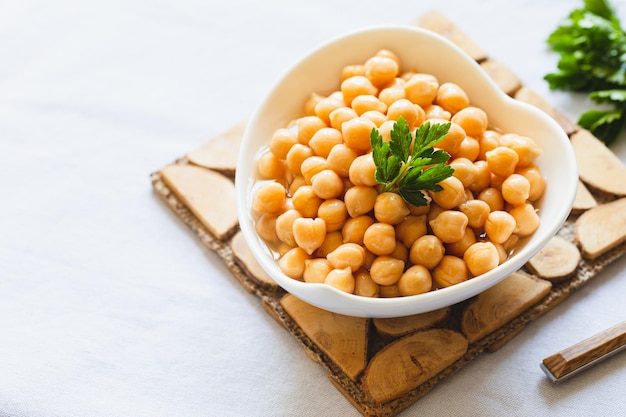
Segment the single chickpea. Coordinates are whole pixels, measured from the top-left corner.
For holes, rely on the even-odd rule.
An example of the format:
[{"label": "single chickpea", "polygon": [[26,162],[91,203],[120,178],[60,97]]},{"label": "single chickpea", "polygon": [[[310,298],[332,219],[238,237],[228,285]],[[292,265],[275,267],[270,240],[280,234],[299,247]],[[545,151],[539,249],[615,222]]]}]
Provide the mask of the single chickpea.
[{"label": "single chickpea", "polygon": [[428,269],[420,265],[413,265],[403,273],[397,283],[399,291],[402,296],[407,296],[420,294],[428,292],[432,289],[432,277]]},{"label": "single chickpea", "polygon": [[501,264],[507,260],[509,255],[503,244],[495,243],[492,242],[493,244],[496,248],[498,252],[499,264]]},{"label": "single chickpea", "polygon": [[483,227],[486,220],[488,216],[491,211],[491,207],[485,201],[477,199],[471,199],[459,205],[459,210],[467,216],[468,220],[468,226],[475,229],[479,229]]},{"label": "single chickpea", "polygon": [[503,210],[504,206],[504,200],[500,191],[497,188],[491,187],[483,190],[478,194],[477,199],[483,201],[489,205],[491,211]]},{"label": "single chickpea", "polygon": [[351,105],[353,99],[360,95],[378,95],[378,90],[366,76],[357,75],[346,79],[341,83],[341,91],[343,95],[344,100],[347,105]]},{"label": "single chickpea", "polygon": [[477,172],[473,182],[468,187],[472,192],[477,193],[491,186],[491,173],[488,166],[487,162],[483,160],[479,160],[474,162],[474,164],[477,168]]},{"label": "single chickpea", "polygon": [[536,231],[540,224],[540,219],[533,205],[528,203],[513,207],[508,213],[515,219],[516,227],[512,232],[521,237],[529,236]]},{"label": "single chickpea", "polygon": [[365,112],[360,116],[362,117],[370,120],[374,122],[375,126],[379,128],[386,120],[387,122],[387,116],[379,111],[375,110],[370,110]]},{"label": "single chickpea", "polygon": [[351,106],[356,112],[360,117],[365,112],[374,110],[384,114],[387,110],[387,105],[380,100],[377,96],[371,95],[361,95],[354,98],[351,104]]},{"label": "single chickpea", "polygon": [[289,196],[293,196],[297,189],[301,187],[302,186],[306,185],[306,181],[302,175],[295,175],[288,184],[288,192]]},{"label": "single chickpea", "polygon": [[328,169],[328,165],[326,159],[319,156],[314,155],[310,157],[301,162],[300,171],[305,180],[305,183],[310,185],[312,177],[316,174],[324,170]]},{"label": "single chickpea", "polygon": [[460,180],[460,181],[464,187],[469,187],[474,180],[478,172],[478,169],[471,160],[462,157],[458,157],[454,159],[448,165],[455,169],[454,170],[453,176]]},{"label": "single chickpea", "polygon": [[433,272],[433,276],[434,280],[438,286],[443,288],[452,286],[465,281],[468,279],[468,271],[466,263],[461,259],[457,257],[449,255],[445,255],[434,269]]},{"label": "single chickpea", "polygon": [[374,216],[379,222],[386,223],[393,225],[400,223],[410,212],[403,198],[399,194],[391,192],[385,192],[377,196],[374,207]]},{"label": "single chickpea", "polygon": [[397,61],[389,57],[376,55],[368,59],[364,64],[365,70],[365,76],[371,81],[374,86],[381,88],[395,79],[399,72],[399,66]]},{"label": "single chickpea", "polygon": [[380,285],[379,288],[379,298],[396,298],[401,296],[400,292],[397,285],[393,284],[395,285]]},{"label": "single chickpea", "polygon": [[410,128],[421,125],[425,118],[425,114],[422,108],[407,99],[400,99],[389,105],[387,112],[387,119],[397,121],[400,117],[404,118]]},{"label": "single chickpea", "polygon": [[511,234],[511,236],[504,242],[502,244],[507,253],[511,253],[516,247],[519,242],[520,237],[519,236],[515,234]]},{"label": "single chickpea", "polygon": [[327,259],[323,258],[316,258],[312,259],[305,259],[304,263],[303,280],[308,283],[324,283],[325,279],[328,274],[332,269],[330,264]]},{"label": "single chickpea", "polygon": [[300,247],[295,247],[284,254],[278,261],[279,267],[284,274],[293,279],[302,280],[305,268],[305,261],[311,257]]},{"label": "single chickpea", "polygon": [[333,146],[328,155],[327,160],[328,166],[338,174],[343,177],[348,177],[350,168],[354,161],[358,155],[355,151],[342,143],[337,145]]},{"label": "single chickpea", "polygon": [[445,151],[452,155],[455,158],[466,135],[465,131],[456,123],[441,119],[430,119],[429,121],[431,125],[438,123],[450,123],[450,127],[448,133],[441,141],[436,144],[436,147]]},{"label": "single chickpea", "polygon": [[391,132],[393,129],[395,125],[395,120],[387,120],[381,124],[378,129],[379,133],[383,139],[384,142],[389,143],[391,140]]},{"label": "single chickpea", "polygon": [[278,158],[283,160],[286,159],[288,153],[292,146],[298,143],[297,137],[296,133],[289,129],[285,128],[280,128],[274,132],[269,144],[269,148],[272,153]]},{"label": "single chickpea", "polygon": [[390,256],[378,256],[373,262],[370,269],[370,275],[373,281],[379,285],[393,285],[397,283],[404,271],[404,262]]},{"label": "single chickpea", "polygon": [[294,248],[297,245],[293,235],[293,224],[295,220],[302,217],[299,212],[295,209],[289,209],[277,217],[275,223],[275,232],[277,237],[284,243]]},{"label": "single chickpea", "polygon": [[501,145],[500,144],[500,140],[501,134],[496,131],[487,129],[482,135],[478,137],[480,148],[478,159],[482,160],[486,160],[486,152],[490,151]]},{"label": "single chickpea", "polygon": [[499,256],[498,251],[494,244],[490,242],[476,242],[469,247],[465,252],[463,258],[470,272],[474,276],[481,275],[493,269],[499,265]]},{"label": "single chickpea", "polygon": [[356,217],[368,213],[373,210],[379,192],[373,186],[356,185],[345,191],[344,199],[348,213],[352,217]]},{"label": "single chickpea", "polygon": [[377,183],[375,175],[376,171],[376,167],[371,153],[358,156],[353,161],[349,169],[349,179],[353,185],[375,186]]},{"label": "single chickpea", "polygon": [[321,129],[327,127],[327,125],[322,119],[317,116],[305,116],[299,118],[296,120],[297,132],[297,136],[298,142],[302,144],[307,145],[315,133]]},{"label": "single chickpea", "polygon": [[466,250],[473,244],[477,241],[476,236],[472,228],[466,226],[464,235],[462,239],[458,241],[453,243],[449,243],[445,244],[445,253],[451,255],[456,256],[462,258]]},{"label": "single chickpea", "polygon": [[357,295],[369,297],[378,297],[379,291],[379,286],[372,280],[370,274],[366,271],[362,269],[353,274],[355,279],[355,288],[354,293]]},{"label": "single chickpea", "polygon": [[388,108],[391,104],[401,99],[405,99],[406,97],[404,87],[396,85],[392,85],[392,86],[382,89],[379,94],[378,97]]},{"label": "single chickpea", "polygon": [[256,220],[254,224],[256,233],[266,242],[271,243],[275,243],[278,239],[276,232],[276,227],[277,215],[274,213],[265,213],[260,216]]},{"label": "single chickpea", "polygon": [[400,71],[401,63],[397,55],[393,52],[387,49],[383,48],[376,52],[375,56],[384,57],[389,58],[395,61],[398,67],[398,74]]},{"label": "single chickpea", "polygon": [[373,121],[362,117],[358,117],[344,122],[341,128],[345,144],[360,153],[368,152],[371,150],[370,137],[372,131],[376,126]]},{"label": "single chickpea", "polygon": [[536,158],[542,154],[542,150],[533,139],[516,134],[510,133],[501,136],[500,141],[501,145],[508,147],[515,151],[518,155],[519,159],[517,165],[519,167],[524,167],[533,164]]},{"label": "single chickpea", "polygon": [[430,221],[434,220],[437,216],[445,210],[439,206],[434,202],[431,202],[430,206],[431,206],[430,210],[426,213],[427,217],[427,222],[430,223]]},{"label": "single chickpea", "polygon": [[306,101],[303,108],[305,116],[311,116],[316,115],[315,112],[315,108],[318,103],[326,97],[316,93],[312,93]]},{"label": "single chickpea", "polygon": [[333,268],[338,269],[349,268],[353,271],[357,271],[363,264],[365,260],[365,249],[361,246],[355,243],[344,243],[327,255],[327,259]]},{"label": "single chickpea", "polygon": [[409,251],[407,247],[399,241],[397,241],[394,250],[389,256],[401,260],[406,263],[409,259]]},{"label": "single chickpea", "polygon": [[499,243],[504,243],[511,237],[516,226],[515,218],[510,214],[505,211],[497,210],[490,213],[484,225],[484,229],[487,236],[492,242]]},{"label": "single chickpea", "polygon": [[486,112],[480,108],[472,106],[468,106],[459,110],[451,119],[454,122],[460,125],[469,136],[478,137],[482,135],[487,130],[488,124],[488,118]]},{"label": "single chickpea", "polygon": [[540,168],[536,165],[531,165],[521,168],[516,171],[519,174],[523,176],[529,181],[530,187],[529,193],[528,200],[532,201],[536,201],[542,197],[545,191],[546,185],[546,181],[542,173]]},{"label": "single chickpea", "polygon": [[330,169],[326,169],[312,176],[311,181],[311,186],[314,193],[319,197],[323,199],[330,199],[340,197],[344,191],[344,184],[342,178],[334,171]]},{"label": "single chickpea", "polygon": [[310,255],[321,246],[325,239],[327,231],[326,230],[326,224],[322,218],[302,218],[294,219],[293,226],[293,235],[296,243],[300,248],[304,249],[306,253]]},{"label": "single chickpea", "polygon": [[313,151],[315,155],[325,158],[327,157],[331,150],[335,145],[343,143],[343,138],[341,132],[335,128],[326,127],[317,131],[311,138],[309,142],[309,146]]},{"label": "single chickpea", "polygon": [[501,192],[502,190],[502,184],[506,178],[507,177],[501,177],[497,175],[493,174],[491,174],[491,188],[495,188]]},{"label": "single chickpea", "polygon": [[431,119],[435,119],[450,120],[452,116],[451,116],[450,112],[446,111],[442,107],[435,104],[432,104],[424,108],[425,114],[425,120]]},{"label": "single chickpea", "polygon": [[530,183],[527,178],[519,174],[512,174],[503,181],[501,188],[502,197],[507,202],[515,206],[523,204],[528,200],[530,193]]},{"label": "single chickpea", "polygon": [[344,225],[341,232],[342,232],[343,240],[346,243],[350,242],[352,243],[363,244],[365,232],[369,226],[370,226],[374,223],[374,219],[368,215],[362,215],[360,216],[354,217],[347,220]]},{"label": "single chickpea", "polygon": [[324,283],[347,293],[354,293],[355,281],[354,277],[350,268],[345,268],[343,269],[334,269],[329,272],[325,279]]},{"label": "single chickpea", "polygon": [[460,241],[465,236],[465,232],[468,222],[467,216],[462,212],[454,210],[445,210],[438,215],[435,219],[429,222],[430,226],[433,231],[434,235],[438,237],[443,243],[451,243]]},{"label": "single chickpea", "polygon": [[490,151],[486,152],[486,159],[490,172],[501,177],[507,177],[515,171],[519,158],[518,154],[513,150],[505,146],[499,146]]},{"label": "single chickpea", "polygon": [[284,177],[286,169],[286,165],[284,161],[275,156],[272,152],[264,152],[257,161],[257,170],[260,178],[265,179],[280,180]]},{"label": "single chickpea", "polygon": [[326,230],[329,232],[341,230],[345,223],[348,216],[345,204],[343,200],[332,198],[334,199],[328,199],[322,202],[318,209],[317,217],[318,217],[324,220],[326,224]]},{"label": "single chickpea", "polygon": [[480,152],[480,146],[478,140],[470,136],[466,136],[461,142],[458,150],[455,156],[458,157],[463,157],[473,162],[477,159]]},{"label": "single chickpea", "polygon": [[428,230],[427,229],[426,215],[408,215],[404,220],[395,226],[396,233],[396,237],[406,247],[410,248],[415,241],[426,234]]},{"label": "single chickpea", "polygon": [[344,123],[358,117],[358,115],[355,110],[350,107],[341,107],[334,110],[329,114],[330,126],[335,129],[341,132]]},{"label": "single chickpea", "polygon": [[291,173],[296,174],[301,174],[301,165],[304,160],[314,155],[310,147],[299,143],[294,144],[286,155],[287,168]]},{"label": "single chickpea", "polygon": [[392,225],[385,223],[374,223],[367,228],[364,234],[363,241],[365,247],[371,252],[376,255],[390,255],[395,250],[396,242],[395,230]]},{"label": "single chickpea", "polygon": [[277,182],[267,182],[261,185],[256,191],[253,204],[253,210],[259,213],[278,213],[283,209],[286,199],[286,191],[284,186]]},{"label": "single chickpea", "polygon": [[341,80],[343,81],[354,76],[365,76],[365,66],[360,64],[351,64],[353,65],[348,65],[343,68],[341,74]]},{"label": "single chickpea", "polygon": [[417,265],[421,265],[430,270],[434,268],[442,259],[445,253],[445,248],[441,240],[435,236],[427,234],[417,239],[410,248],[409,254],[409,258],[412,264]]},{"label": "single chickpea", "polygon": [[327,233],[323,243],[322,244],[315,253],[316,257],[324,258],[342,244],[344,243],[341,231],[335,231]]},{"label": "single chickpea", "polygon": [[406,97],[407,99],[423,108],[431,105],[436,98],[438,89],[440,87],[437,79],[434,75],[422,73],[418,73],[411,76],[407,81],[404,88]]},{"label": "single chickpea", "polygon": [[466,93],[458,84],[447,82],[440,85],[436,93],[435,103],[451,113],[453,116],[460,110],[469,106],[469,99]]},{"label": "single chickpea", "polygon": [[330,120],[330,114],[335,110],[341,108],[346,107],[346,103],[344,102],[342,97],[332,96],[332,95],[321,100],[316,104],[315,109],[315,113],[320,119],[324,121],[327,126],[331,125]]},{"label": "single chickpea", "polygon": [[445,209],[452,209],[465,201],[466,199],[465,189],[463,183],[458,179],[454,175],[443,180],[439,184],[443,189],[437,192],[430,192],[430,195],[433,201],[439,206]]},{"label": "single chickpea", "polygon": [[312,218],[316,216],[320,205],[324,201],[313,192],[312,186],[308,185],[305,185],[298,188],[293,194],[292,201],[294,208],[304,217]]}]

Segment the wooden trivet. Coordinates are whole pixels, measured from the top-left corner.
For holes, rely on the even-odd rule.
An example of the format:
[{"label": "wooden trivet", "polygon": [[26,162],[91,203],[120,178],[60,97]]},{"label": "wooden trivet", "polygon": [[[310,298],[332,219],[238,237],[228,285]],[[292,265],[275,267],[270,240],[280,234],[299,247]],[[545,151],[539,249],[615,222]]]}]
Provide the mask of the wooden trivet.
[{"label": "wooden trivet", "polygon": [[[324,367],[330,380],[364,416],[394,416],[433,389],[438,382],[451,375],[482,353],[496,350],[519,334],[527,323],[545,314],[600,272],[603,268],[626,252],[626,242],[618,236],[594,243],[593,253],[586,250],[575,224],[579,217],[594,218],[592,210],[603,209],[610,203],[624,204],[619,199],[626,194],[582,166],[577,200],[554,245],[569,245],[576,255],[583,254],[570,273],[560,271],[555,277],[541,272],[547,267],[538,256],[531,268],[524,268],[476,297],[448,308],[414,316],[389,319],[365,319],[339,315],[308,305],[280,288],[266,275],[253,258],[238,229],[233,179],[237,153],[245,125],[243,121],[237,125],[171,164],[152,174],[151,179],[155,191],[209,249],[216,252],[245,289],[259,298],[266,311],[300,343],[309,357]],[[507,94],[538,107],[554,118],[570,137],[580,135],[588,147],[590,141],[602,156],[608,155],[619,172],[625,169],[613,154],[595,138],[581,129],[520,83],[519,79],[503,65],[492,60],[450,21],[436,11],[418,18],[416,24],[441,34],[462,48],[481,64]],[[219,190],[220,199],[207,199],[208,189]],[[545,253],[543,259],[551,258]]]}]

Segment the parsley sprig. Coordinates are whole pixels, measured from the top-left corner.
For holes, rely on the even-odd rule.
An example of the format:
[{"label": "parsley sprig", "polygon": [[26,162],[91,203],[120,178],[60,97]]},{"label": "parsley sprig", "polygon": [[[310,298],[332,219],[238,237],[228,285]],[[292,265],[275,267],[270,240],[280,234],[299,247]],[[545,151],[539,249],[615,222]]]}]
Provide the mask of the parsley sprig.
[{"label": "parsley sprig", "polygon": [[423,123],[416,131],[414,140],[405,118],[400,117],[395,123],[390,133],[390,143],[384,141],[379,131],[375,128],[371,130],[370,138],[376,170],[376,181],[383,185],[382,192],[395,192],[402,196],[405,201],[416,206],[424,206],[428,204],[423,191],[427,190],[437,192],[443,190],[439,182],[453,175],[454,169],[446,164],[450,157],[449,153],[433,147],[448,134],[450,123],[437,123],[432,125],[428,122]]}]

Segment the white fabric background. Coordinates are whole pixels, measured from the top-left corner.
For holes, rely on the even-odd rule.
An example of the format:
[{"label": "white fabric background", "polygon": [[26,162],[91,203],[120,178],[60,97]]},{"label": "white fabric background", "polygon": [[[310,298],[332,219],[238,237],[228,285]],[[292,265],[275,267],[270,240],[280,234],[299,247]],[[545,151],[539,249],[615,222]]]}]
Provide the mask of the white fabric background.
[{"label": "white fabric background", "polygon": [[[322,368],[311,361],[297,343],[264,312],[257,298],[244,291],[210,251],[203,247],[152,191],[148,175],[250,114],[282,72],[316,44],[347,31],[378,23],[409,23],[425,11],[442,10],[494,58],[507,64],[522,80],[575,120],[587,103],[583,96],[548,91],[541,77],[553,69],[556,59],[543,42],[560,18],[583,1],[544,2],[527,0],[343,1],[292,2],[273,0],[259,2],[238,0],[84,1],[2,0],[0,10],[0,415],[17,417],[98,416],[354,416],[360,415],[328,380]],[[482,355],[401,415],[455,416],[548,415],[559,416],[622,415],[625,409],[626,354],[619,355],[560,386],[551,386],[538,367],[542,358],[625,319],[626,259],[621,259],[551,313],[533,323],[513,341],[495,353]],[[626,134],[614,148],[626,161]],[[626,22],[626,4],[616,1],[621,18]]]}]

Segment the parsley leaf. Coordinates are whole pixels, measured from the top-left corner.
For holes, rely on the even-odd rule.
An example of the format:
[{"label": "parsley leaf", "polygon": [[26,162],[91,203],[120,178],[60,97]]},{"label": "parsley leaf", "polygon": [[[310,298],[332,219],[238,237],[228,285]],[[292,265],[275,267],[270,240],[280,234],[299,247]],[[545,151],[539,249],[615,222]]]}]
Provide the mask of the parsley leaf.
[{"label": "parsley leaf", "polygon": [[442,188],[438,183],[454,174],[454,169],[446,164],[450,157],[448,153],[440,149],[433,148],[448,134],[450,123],[432,125],[428,122],[423,123],[416,131],[414,138],[405,119],[401,117],[395,122],[390,134],[390,142],[386,143],[376,128],[372,129],[370,136],[373,159],[376,166],[376,181],[383,186],[382,192],[397,192],[407,202],[416,206],[425,206],[427,202],[424,191],[439,192]]}]

